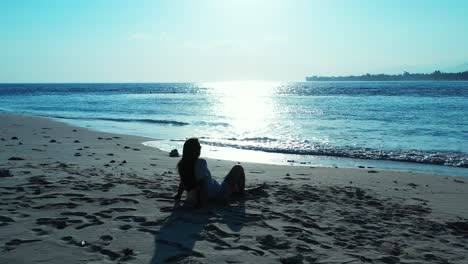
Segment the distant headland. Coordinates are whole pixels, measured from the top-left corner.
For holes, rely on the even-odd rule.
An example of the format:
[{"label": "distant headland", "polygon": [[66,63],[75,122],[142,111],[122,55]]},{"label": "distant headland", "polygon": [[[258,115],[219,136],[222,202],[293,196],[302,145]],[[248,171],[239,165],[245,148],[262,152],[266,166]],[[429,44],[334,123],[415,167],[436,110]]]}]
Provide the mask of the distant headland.
[{"label": "distant headland", "polygon": [[461,72],[455,73],[447,73],[436,70],[432,73],[427,74],[423,73],[410,73],[405,71],[401,74],[394,75],[384,74],[367,74],[359,76],[314,76],[306,77],[306,81],[468,81],[468,71]]}]

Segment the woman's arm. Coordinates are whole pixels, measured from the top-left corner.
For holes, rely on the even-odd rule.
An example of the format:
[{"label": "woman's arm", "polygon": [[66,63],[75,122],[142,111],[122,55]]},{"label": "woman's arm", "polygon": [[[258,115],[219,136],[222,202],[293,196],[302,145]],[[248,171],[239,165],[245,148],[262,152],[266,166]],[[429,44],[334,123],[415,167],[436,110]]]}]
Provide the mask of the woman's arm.
[{"label": "woman's arm", "polygon": [[175,200],[179,200],[181,197],[184,191],[184,187],[181,181],[178,188],[178,191],[176,195],[174,197]]},{"label": "woman's arm", "polygon": [[204,180],[200,180],[197,184],[197,198],[198,198],[196,207],[200,208],[205,206],[207,199],[208,201],[208,196],[206,188],[206,179],[202,179]]}]

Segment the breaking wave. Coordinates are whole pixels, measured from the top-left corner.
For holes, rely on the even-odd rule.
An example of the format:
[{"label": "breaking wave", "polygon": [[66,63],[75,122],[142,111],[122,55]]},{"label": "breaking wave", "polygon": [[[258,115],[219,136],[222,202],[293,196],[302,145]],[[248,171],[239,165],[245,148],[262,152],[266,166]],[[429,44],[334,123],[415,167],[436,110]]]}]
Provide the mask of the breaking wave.
[{"label": "breaking wave", "polygon": [[286,142],[271,138],[262,137],[256,138],[247,138],[239,139],[231,138],[219,140],[209,139],[202,139],[202,143],[213,146],[222,147],[227,147],[241,149],[267,152],[274,153],[303,155],[326,156],[361,159],[372,160],[383,160],[418,163],[468,168],[468,153],[458,152],[434,151],[408,150],[387,150],[353,147],[349,146],[343,147],[337,147],[326,144],[312,143],[308,141],[298,142]]}]

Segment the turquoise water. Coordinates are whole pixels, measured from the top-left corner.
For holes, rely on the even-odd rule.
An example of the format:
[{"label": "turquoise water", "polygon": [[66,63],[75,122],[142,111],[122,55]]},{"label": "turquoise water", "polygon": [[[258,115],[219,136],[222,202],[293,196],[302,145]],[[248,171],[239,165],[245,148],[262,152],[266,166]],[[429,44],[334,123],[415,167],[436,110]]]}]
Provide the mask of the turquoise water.
[{"label": "turquoise water", "polygon": [[[236,159],[248,156],[249,160],[277,163],[289,163],[312,164],[334,166],[352,166],[364,164],[386,168],[399,168],[402,163],[411,170],[428,171],[446,171],[449,166],[456,175],[467,174],[468,160],[468,82],[311,82],[289,83],[241,82],[237,83],[192,83],[116,84],[0,84],[0,110],[10,112],[47,116],[74,124],[99,130],[147,136],[161,140],[149,144],[167,150],[180,146],[186,137],[199,137],[207,148],[206,154],[214,157]],[[425,167],[420,164],[429,164],[434,166]]]}]

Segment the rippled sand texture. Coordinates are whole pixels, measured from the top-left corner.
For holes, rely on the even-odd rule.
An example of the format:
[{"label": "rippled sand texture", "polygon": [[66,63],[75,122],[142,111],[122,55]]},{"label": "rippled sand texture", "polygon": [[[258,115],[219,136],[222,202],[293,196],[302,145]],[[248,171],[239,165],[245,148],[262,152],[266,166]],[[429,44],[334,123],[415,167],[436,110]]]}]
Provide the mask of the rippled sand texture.
[{"label": "rippled sand texture", "polygon": [[[365,168],[355,169],[283,166],[243,163],[247,174],[247,187],[254,188],[245,200],[233,200],[228,208],[213,204],[198,210],[188,209],[172,200],[179,179],[174,168],[178,158],[170,158],[167,153],[140,144],[147,138],[94,132],[35,117],[26,117],[1,114],[0,119],[0,263],[204,263],[468,263],[468,211],[465,206],[468,199],[468,186],[466,178],[403,173]],[[221,178],[236,161],[207,160],[215,178]]]}]

